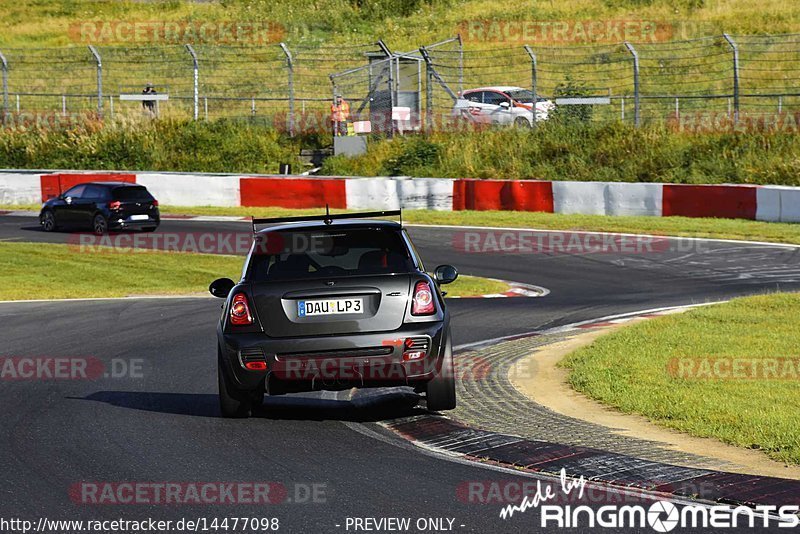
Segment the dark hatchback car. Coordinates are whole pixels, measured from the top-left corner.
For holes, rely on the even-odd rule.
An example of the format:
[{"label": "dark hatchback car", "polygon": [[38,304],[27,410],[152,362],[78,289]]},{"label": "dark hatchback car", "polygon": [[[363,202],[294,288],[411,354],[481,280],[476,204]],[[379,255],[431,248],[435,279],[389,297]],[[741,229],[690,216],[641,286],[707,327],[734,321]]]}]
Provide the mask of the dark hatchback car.
[{"label": "dark hatchback car", "polygon": [[160,225],[160,215],[157,201],[144,186],[125,182],[94,182],[76,185],[60,195],[45,202],[40,212],[39,219],[41,227],[48,232],[60,229],[91,229],[95,234],[102,235],[111,230],[140,229],[144,231],[154,231]]},{"label": "dark hatchback car", "polygon": [[209,289],[214,296],[226,298],[218,328],[218,365],[219,397],[222,414],[227,417],[246,417],[269,395],[326,390],[396,386],[409,386],[426,395],[427,409],[434,411],[453,409],[456,405],[450,319],[439,285],[454,281],[458,274],[455,268],[444,264],[428,275],[403,226],[397,222],[360,219],[364,217],[399,215],[397,211],[304,218],[254,220],[254,225],[262,223],[282,223],[257,232],[245,262],[241,280],[237,283],[225,278],[214,281]]}]

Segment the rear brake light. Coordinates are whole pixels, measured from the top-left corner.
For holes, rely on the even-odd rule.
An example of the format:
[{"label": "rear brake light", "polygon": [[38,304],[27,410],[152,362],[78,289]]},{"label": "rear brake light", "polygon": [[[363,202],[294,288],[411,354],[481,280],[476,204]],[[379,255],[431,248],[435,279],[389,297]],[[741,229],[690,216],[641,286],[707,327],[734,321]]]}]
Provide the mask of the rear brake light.
[{"label": "rear brake light", "polygon": [[108,203],[108,208],[112,210],[116,210],[120,209],[121,206],[121,202],[119,201],[113,201]]},{"label": "rear brake light", "polygon": [[159,206],[159,202],[158,201],[154,199],[152,202],[152,206],[157,207]]},{"label": "rear brake light", "polygon": [[245,363],[245,367],[249,370],[256,371],[263,371],[267,370],[267,366],[266,362],[254,361]]},{"label": "rear brake light", "polygon": [[433,300],[433,294],[429,283],[424,281],[420,281],[415,284],[411,313],[413,315],[430,315],[435,313],[435,306]]},{"label": "rear brake light", "polygon": [[253,318],[249,308],[249,305],[246,297],[244,293],[238,293],[233,298],[230,311],[230,320],[232,325],[249,325],[253,324]]}]

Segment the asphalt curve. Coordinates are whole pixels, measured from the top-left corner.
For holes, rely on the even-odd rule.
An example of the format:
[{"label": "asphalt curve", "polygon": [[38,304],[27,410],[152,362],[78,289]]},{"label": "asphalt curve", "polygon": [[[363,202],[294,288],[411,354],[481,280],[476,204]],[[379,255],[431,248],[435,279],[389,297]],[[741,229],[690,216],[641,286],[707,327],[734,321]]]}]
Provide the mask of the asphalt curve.
[{"label": "asphalt curve", "polygon": [[[0,403],[5,409],[0,428],[0,517],[71,519],[169,519],[236,516],[278,517],[284,532],[345,532],[347,517],[454,518],[453,530],[467,532],[528,532],[537,530],[532,512],[506,520],[498,518],[499,506],[465,502],[460,491],[469,481],[519,482],[533,479],[451,461],[417,450],[384,431],[376,422],[414,413],[414,398],[405,392],[386,392],[367,404],[356,404],[321,395],[268,399],[264,414],[246,421],[220,419],[216,405],[215,330],[220,302],[211,298],[0,304],[0,357],[91,358],[101,362],[106,372],[89,380],[9,380],[0,382]],[[454,263],[462,273],[488,276],[544,286],[552,292],[544,298],[470,299],[451,300],[455,344],[463,344],[630,311],[721,299],[779,289],[800,289],[800,260],[794,248],[745,244],[670,240],[644,252],[607,252],[552,250],[546,253],[482,253],[462,251],[463,229],[410,227],[410,232],[428,268],[441,263]],[[287,489],[287,500],[271,506],[174,504],[96,505],[74,502],[69,490],[82,482],[223,482],[274,481]],[[65,242],[69,235],[38,232],[33,219],[0,216],[0,240]],[[165,221],[160,232],[243,232],[248,227],[240,223]],[[318,488],[317,499],[305,499],[310,487]],[[612,492],[597,491],[596,495],[612,498]]]}]

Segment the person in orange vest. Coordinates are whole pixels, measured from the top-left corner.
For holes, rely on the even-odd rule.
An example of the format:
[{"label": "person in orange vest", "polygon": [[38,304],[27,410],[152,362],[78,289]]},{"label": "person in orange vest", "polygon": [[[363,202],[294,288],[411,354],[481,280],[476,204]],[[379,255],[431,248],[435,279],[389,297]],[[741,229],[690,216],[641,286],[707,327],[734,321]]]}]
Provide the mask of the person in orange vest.
[{"label": "person in orange vest", "polygon": [[341,97],[338,93],[335,97],[334,103],[331,106],[331,112],[333,127],[333,132],[334,136],[341,136],[347,134],[347,123],[350,117],[350,107],[348,102]]}]

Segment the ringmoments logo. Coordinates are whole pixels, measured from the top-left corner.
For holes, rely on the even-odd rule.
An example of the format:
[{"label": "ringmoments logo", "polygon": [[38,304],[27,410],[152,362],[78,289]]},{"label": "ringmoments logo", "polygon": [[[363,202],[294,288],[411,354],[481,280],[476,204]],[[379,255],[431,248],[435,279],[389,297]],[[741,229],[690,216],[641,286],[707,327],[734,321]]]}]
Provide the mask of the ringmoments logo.
[{"label": "ringmoments logo", "polygon": [[500,511],[500,518],[505,520],[531,509],[539,509],[540,528],[576,529],[581,530],[588,528],[628,528],[649,529],[654,532],[666,533],[678,528],[724,529],[746,527],[764,527],[793,528],[800,525],[800,506],[794,505],[779,506],[769,505],[759,505],[754,507],[719,505],[677,505],[667,500],[656,500],[649,504],[609,504],[597,507],[584,504],[554,504],[564,497],[582,499],[587,487],[585,477],[567,477],[566,470],[562,468],[558,485],[537,481],[535,492],[526,494],[518,504],[506,504]]}]

